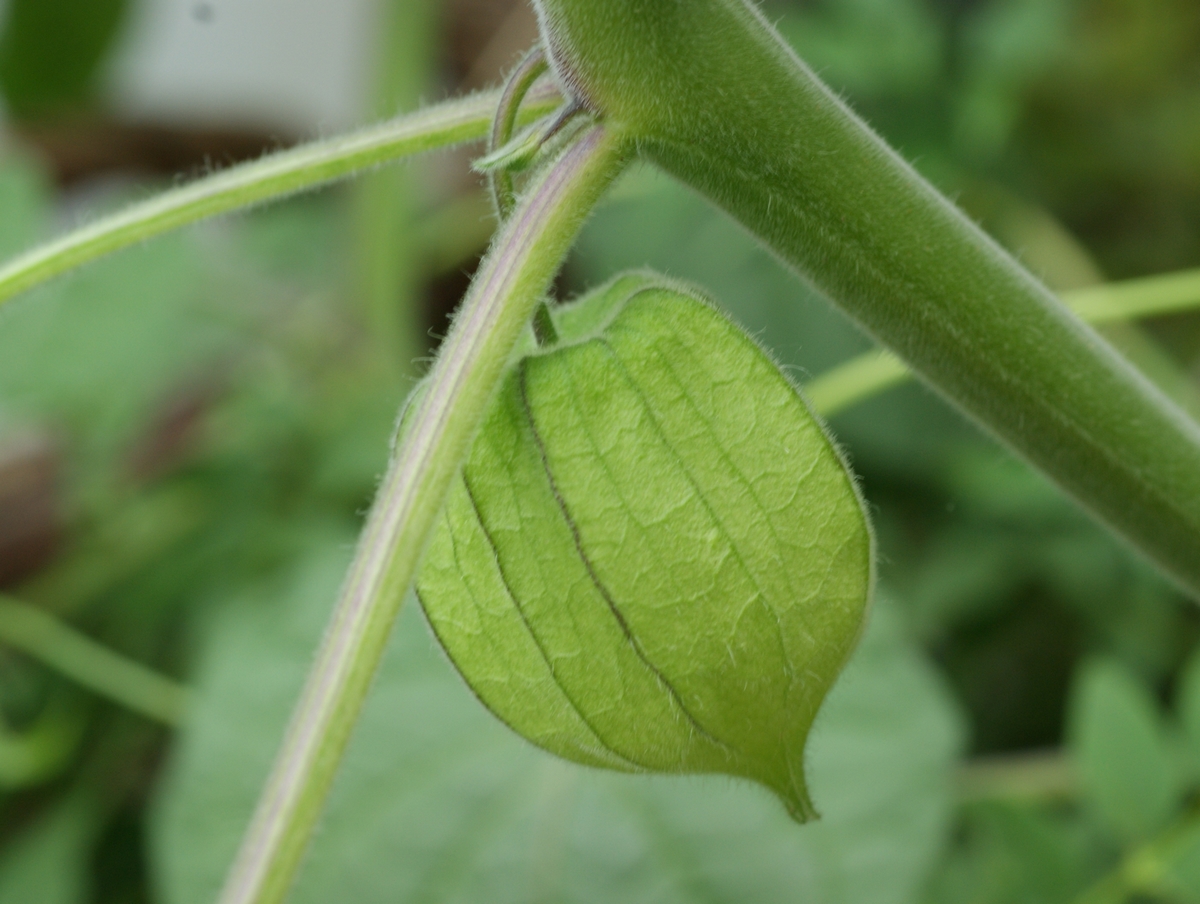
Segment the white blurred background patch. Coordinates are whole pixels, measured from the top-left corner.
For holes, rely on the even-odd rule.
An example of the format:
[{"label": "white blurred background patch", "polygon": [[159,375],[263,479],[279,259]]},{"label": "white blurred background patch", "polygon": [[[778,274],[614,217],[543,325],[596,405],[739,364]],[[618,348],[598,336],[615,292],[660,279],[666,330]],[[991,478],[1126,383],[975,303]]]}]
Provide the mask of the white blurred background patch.
[{"label": "white blurred background patch", "polygon": [[131,120],[172,125],[268,126],[288,135],[316,135],[348,127],[364,120],[372,60],[372,22],[376,21],[380,0],[140,0],[135,6],[107,76],[107,91],[114,113]]}]

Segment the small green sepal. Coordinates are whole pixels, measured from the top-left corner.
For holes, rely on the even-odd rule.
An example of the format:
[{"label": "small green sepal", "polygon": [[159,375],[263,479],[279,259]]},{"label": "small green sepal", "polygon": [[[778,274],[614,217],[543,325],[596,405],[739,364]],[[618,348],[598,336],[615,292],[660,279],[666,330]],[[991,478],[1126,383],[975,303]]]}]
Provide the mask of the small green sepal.
[{"label": "small green sepal", "polygon": [[520,171],[528,168],[532,165],[544,143],[545,122],[540,122],[525,129],[512,139],[494,151],[473,161],[472,168],[479,173],[485,173],[497,169]]},{"label": "small green sepal", "polygon": [[494,151],[472,162],[472,166],[477,172],[486,173],[497,170],[516,172],[527,170],[535,164],[545,148],[559,146],[550,144],[562,136],[570,135],[566,127],[578,121],[585,108],[573,102],[563,105],[556,114],[546,117],[530,126]]}]

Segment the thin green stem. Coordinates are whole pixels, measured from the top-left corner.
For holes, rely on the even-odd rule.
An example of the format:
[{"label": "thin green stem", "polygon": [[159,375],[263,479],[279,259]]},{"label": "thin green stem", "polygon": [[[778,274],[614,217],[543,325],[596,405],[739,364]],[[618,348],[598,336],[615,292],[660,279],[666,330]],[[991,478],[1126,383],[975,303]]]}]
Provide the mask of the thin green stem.
[{"label": "thin green stem", "polygon": [[626,156],[624,142],[597,126],[587,131],[539,176],[503,229],[477,275],[412,412],[367,523],[321,647],[221,897],[222,904],[278,904],[287,894],[384,650],[392,626],[447,493],[501,379],[510,355],[574,240],[586,216],[622,167]]},{"label": "thin green stem", "polygon": [[[488,133],[499,92],[490,90],[412,113],[336,138],[318,141],[266,156],[256,161],[236,166],[150,198],[25,253],[0,266],[0,304],[78,266],[140,242],[203,219],[328,184],[348,176],[411,155],[484,138]],[[519,116],[528,122],[553,110],[561,101],[556,89],[550,84],[531,93]]]},{"label": "thin green stem", "polygon": [[1081,318],[1093,323],[1104,323],[1119,320],[1166,314],[1192,309],[1200,303],[1200,268],[1172,273],[1095,286],[1064,293],[1063,299]]},{"label": "thin green stem", "polygon": [[[1062,300],[1085,321],[1096,324],[1174,313],[1200,307],[1200,270],[1188,270],[1164,275],[1142,278],[1062,293]],[[806,384],[805,393],[816,409],[825,416],[831,416],[910,378],[913,374],[897,356],[887,351],[876,350],[863,354],[835,367]]]},{"label": "thin green stem", "polygon": [[64,624],[43,610],[0,595],[0,641],[29,655],[85,688],[155,721],[171,726],[178,723],[186,705],[187,693],[184,688],[141,665],[117,654]]},{"label": "thin green stem", "polygon": [[1067,756],[1058,749],[1038,752],[976,759],[963,765],[959,771],[957,779],[960,800],[965,802],[1003,798],[1051,799],[1069,797],[1076,792],[1078,784],[1076,775]]},{"label": "thin green stem", "polygon": [[855,357],[835,367],[805,384],[804,391],[815,410],[828,418],[908,379],[914,375],[898,356],[884,349],[876,349]]},{"label": "thin green stem", "polygon": [[[357,294],[374,359],[399,387],[402,375],[412,371],[412,362],[428,353],[428,339],[424,327],[424,306],[419,301],[424,276],[417,228],[421,175],[413,166],[383,168],[356,181],[353,188]],[[431,79],[436,18],[432,0],[386,0],[375,5],[374,90],[375,113],[382,116],[417,106]]]}]

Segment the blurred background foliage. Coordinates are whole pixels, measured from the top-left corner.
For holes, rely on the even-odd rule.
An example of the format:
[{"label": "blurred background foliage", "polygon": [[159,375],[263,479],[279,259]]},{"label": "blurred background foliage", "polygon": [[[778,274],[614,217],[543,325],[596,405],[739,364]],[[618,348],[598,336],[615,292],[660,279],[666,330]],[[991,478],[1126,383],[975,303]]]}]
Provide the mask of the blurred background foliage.
[{"label": "blurred background foliage", "polygon": [[[40,289],[0,313],[0,903],[210,901],[275,745],[385,458],[395,412],[445,328],[493,225],[467,153],[451,153],[155,241]],[[823,822],[797,830],[757,791],[728,783],[601,776],[544,758],[491,722],[448,669],[409,607],[295,899],[367,901],[1200,902],[1200,611],[925,388],[910,383],[835,415],[831,424],[860,474],[879,529],[881,598],[870,634],[815,730],[811,763]],[[1056,290],[1200,266],[1200,4],[1187,0],[772,0],[764,10],[819,74],[930,178]],[[10,0],[0,7],[0,257],[192,173],[298,139],[275,122],[156,121],[123,115],[108,77],[146,0]],[[558,287],[565,298],[626,267],[649,265],[704,286],[803,381],[871,346],[861,334],[720,215],[666,178],[635,168],[592,220]],[[355,7],[369,38],[360,120],[497,81],[536,34],[528,9],[512,0],[385,0]],[[1192,412],[1200,410],[1200,315],[1181,314],[1106,328],[1108,337]],[[198,29],[219,24],[228,4],[161,2]]]}]

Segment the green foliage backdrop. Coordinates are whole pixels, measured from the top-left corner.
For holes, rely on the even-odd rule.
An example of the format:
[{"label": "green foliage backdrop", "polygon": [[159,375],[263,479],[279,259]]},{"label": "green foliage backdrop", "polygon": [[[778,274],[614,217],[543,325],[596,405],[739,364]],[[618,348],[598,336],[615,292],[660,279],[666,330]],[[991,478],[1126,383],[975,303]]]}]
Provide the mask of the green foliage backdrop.
[{"label": "green foliage backdrop", "polygon": [[[797,829],[765,791],[726,779],[660,779],[596,774],[538,753],[490,718],[438,652],[414,605],[406,609],[295,901],[825,901],[945,904],[953,902],[1194,901],[1200,894],[1200,657],[1200,613],[1164,581],[926,390],[912,383],[835,415],[830,425],[861,478],[879,532],[881,597],[867,637],[816,723],[809,766],[821,823]],[[24,653],[0,648],[0,901],[185,903],[211,900],[237,841],[337,587],[362,512],[383,467],[397,407],[420,367],[400,377],[385,345],[368,341],[370,263],[356,239],[371,205],[338,188],[139,246],[17,300],[0,312],[0,476],[29,460],[54,475],[33,508],[16,508],[0,481],[0,528],[46,522],[57,539],[2,589],[190,689],[182,723],[163,727],[91,694]],[[1200,13],[1190,0],[813,0],[765,7],[801,54],[914,164],[1055,289],[1200,266]],[[589,224],[559,288],[579,294],[623,268],[649,266],[705,288],[801,382],[870,347],[866,339],[728,220],[668,178],[635,168]],[[117,195],[58,195],[50,163],[19,136],[50,114],[104,116],[103,46],[119,38],[117,4],[67,12],[89,46],[46,41],[38,4],[11,2],[0,43],[0,82],[11,123],[0,151],[0,255],[6,258]],[[387,276],[412,320],[389,320],[399,348],[432,346],[486,232],[485,204],[473,185],[460,194],[430,167],[394,190],[409,212],[425,204],[428,215],[385,227],[408,271]],[[1200,399],[1200,317],[1184,313],[1111,329],[1107,337],[1186,407]]]}]

